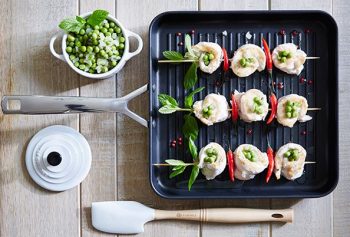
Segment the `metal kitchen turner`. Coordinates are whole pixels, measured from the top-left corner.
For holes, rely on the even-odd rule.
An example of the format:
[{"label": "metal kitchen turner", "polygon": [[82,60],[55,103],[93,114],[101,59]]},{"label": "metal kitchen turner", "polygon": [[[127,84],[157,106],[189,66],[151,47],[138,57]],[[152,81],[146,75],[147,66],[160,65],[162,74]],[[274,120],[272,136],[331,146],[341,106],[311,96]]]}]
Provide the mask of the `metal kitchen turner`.
[{"label": "metal kitchen turner", "polygon": [[[128,109],[128,102],[132,99],[140,95],[148,90],[148,85],[145,85],[120,98],[104,98],[82,97],[76,97],[62,96],[58,97],[54,96],[3,96],[1,103],[2,110],[4,114],[65,114],[89,112],[115,112],[123,113],[148,128],[148,122],[143,118]],[[11,108],[11,103],[16,104],[16,109]]]},{"label": "metal kitchen turner", "polygon": [[108,202],[98,202],[92,203],[92,225],[97,229],[104,232],[120,234],[136,234],[144,231],[144,224],[150,221],[168,219],[208,222],[225,223],[238,223],[261,222],[273,221],[278,222],[293,222],[293,209],[273,210],[265,209],[233,208],[216,208],[208,209],[186,210],[175,210],[169,211],[153,209],[134,201],[110,201]]}]

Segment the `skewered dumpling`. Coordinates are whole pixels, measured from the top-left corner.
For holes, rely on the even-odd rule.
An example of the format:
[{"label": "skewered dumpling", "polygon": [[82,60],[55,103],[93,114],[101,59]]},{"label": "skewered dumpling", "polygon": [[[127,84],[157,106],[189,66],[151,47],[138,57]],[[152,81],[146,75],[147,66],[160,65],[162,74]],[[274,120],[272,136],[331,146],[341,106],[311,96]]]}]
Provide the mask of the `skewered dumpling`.
[{"label": "skewered dumpling", "polygon": [[212,93],[213,94],[209,94],[203,99],[205,100],[196,101],[193,106],[193,108],[195,116],[205,124],[209,126],[214,124],[215,123],[224,121],[230,117],[230,114],[228,110],[229,108],[228,102],[224,96]]},{"label": "skewered dumpling", "polygon": [[281,172],[282,174],[285,178],[289,180],[293,180],[299,178],[303,173],[306,156],[306,151],[303,147],[298,144],[293,143],[289,143],[284,145],[277,151],[275,158],[275,165],[274,172],[276,176],[277,179],[280,179]]},{"label": "skewered dumpling", "polygon": [[281,70],[289,74],[294,74],[299,75],[303,69],[304,68],[303,64],[304,64],[306,60],[306,56],[307,56],[305,52],[299,49],[298,50],[296,45],[292,43],[287,43],[279,45],[273,50],[272,56],[272,59],[275,66]]},{"label": "skewered dumpling", "polygon": [[296,121],[304,122],[308,121],[312,119],[312,117],[308,115],[306,115],[308,107],[308,105],[307,100],[303,97],[296,94],[292,94],[285,96],[281,97],[278,101],[277,110],[277,121],[284,126],[291,127],[296,123]]},{"label": "skewered dumpling", "polygon": [[217,143],[214,142],[210,143],[201,149],[199,155],[199,163],[198,165],[201,170],[202,174],[206,177],[207,180],[215,179],[214,178],[222,173],[226,166],[226,155],[225,151],[222,146]]},{"label": "skewered dumpling", "polygon": [[199,66],[201,70],[202,71],[210,74],[212,73],[220,67],[223,56],[222,50],[220,46],[216,43],[208,42],[201,42],[191,47],[195,55],[199,57]]},{"label": "skewered dumpling", "polygon": [[242,144],[234,151],[235,163],[235,177],[240,180],[247,180],[252,179],[256,176],[254,175],[261,173],[268,165],[268,159],[267,154],[262,152],[256,147],[252,145],[248,144]]},{"label": "skewered dumpling", "polygon": [[246,122],[260,121],[265,119],[266,116],[268,112],[268,104],[267,100],[266,95],[261,92],[260,90],[255,89],[251,89],[246,92],[239,93],[238,91],[235,91],[234,95],[238,105],[238,110],[240,118]]},{"label": "skewered dumpling", "polygon": [[253,44],[246,44],[237,49],[237,50],[234,54],[233,61],[232,59],[231,67],[234,73],[239,77],[246,77],[252,74],[257,70],[260,72],[260,71],[264,70],[266,62],[266,57],[264,51],[259,47]]}]

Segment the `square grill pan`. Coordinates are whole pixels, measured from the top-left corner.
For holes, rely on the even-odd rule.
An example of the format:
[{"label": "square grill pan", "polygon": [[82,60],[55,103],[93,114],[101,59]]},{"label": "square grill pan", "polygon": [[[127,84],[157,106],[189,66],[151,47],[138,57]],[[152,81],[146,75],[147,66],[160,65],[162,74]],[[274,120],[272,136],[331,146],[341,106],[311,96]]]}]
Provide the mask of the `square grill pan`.
[{"label": "square grill pan", "polygon": [[[168,12],[158,15],[151,24],[149,33],[150,59],[150,129],[149,137],[150,177],[151,185],[156,193],[165,198],[188,199],[231,198],[297,198],[320,197],[329,193],[336,187],[338,180],[338,59],[337,49],[338,40],[336,23],[329,14],[319,11],[246,11],[244,12]],[[306,97],[310,107],[321,107],[321,111],[308,111],[314,119],[305,123],[298,123],[292,128],[283,127],[275,122],[272,126],[270,135],[271,145],[274,150],[289,142],[299,143],[307,150],[307,161],[313,161],[317,163],[305,165],[304,175],[295,181],[289,181],[283,178],[277,181],[274,175],[268,184],[265,183],[266,170],[251,180],[230,182],[227,169],[214,180],[208,181],[200,173],[190,192],[186,189],[191,169],[187,169],[183,174],[172,179],[168,178],[171,170],[167,167],[154,167],[154,163],[163,163],[167,159],[178,159],[188,162],[192,161],[186,145],[175,149],[170,147],[170,140],[182,136],[183,113],[179,112],[169,115],[159,114],[158,94],[165,93],[175,97],[183,107],[184,98],[188,93],[183,87],[184,75],[190,64],[158,64],[157,60],[163,58],[162,51],[173,50],[185,53],[185,47],[179,42],[184,42],[184,35],[193,29],[195,33],[191,35],[193,44],[203,41],[215,42],[227,49],[230,59],[234,51],[243,44],[252,43],[262,47],[261,37],[266,38],[271,49],[282,43],[291,42],[297,45],[310,56],[320,56],[319,60],[307,60],[303,71],[299,76],[286,74],[274,68],[273,74],[275,83],[283,83],[284,87],[276,90],[277,99],[292,92]],[[227,152],[228,146],[234,150],[239,144],[248,143],[255,145],[262,151],[266,151],[266,125],[262,122],[249,123],[239,122],[238,135],[230,120],[208,127],[198,121],[200,127],[199,136],[196,142],[198,149],[213,141],[222,145]],[[203,99],[209,93],[220,93],[228,99],[231,91],[237,90],[243,92],[253,88],[259,89],[267,94],[267,71],[257,72],[246,78],[238,78],[231,71],[224,75],[221,69],[209,76],[198,71],[199,77],[196,87],[205,86],[205,90],[195,96],[195,100]],[[245,36],[248,31],[251,35],[250,40]],[[280,33],[281,29],[285,30],[285,35]],[[221,32],[227,31],[227,37]],[[305,78],[307,82],[302,82],[301,78]],[[175,33],[182,32],[180,36]]]}]

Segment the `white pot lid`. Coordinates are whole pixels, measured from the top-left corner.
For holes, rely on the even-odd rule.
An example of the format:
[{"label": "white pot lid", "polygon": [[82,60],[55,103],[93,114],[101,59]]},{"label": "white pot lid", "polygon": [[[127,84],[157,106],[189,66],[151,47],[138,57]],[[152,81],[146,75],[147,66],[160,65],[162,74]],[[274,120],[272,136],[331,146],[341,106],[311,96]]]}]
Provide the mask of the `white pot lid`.
[{"label": "white pot lid", "polygon": [[70,189],[81,183],[87,175],[91,166],[91,150],[89,145],[84,136],[75,130],[69,127],[60,125],[54,125],[40,130],[31,140],[28,145],[26,153],[26,166],[29,173],[32,178],[37,184],[46,189],[53,191],[62,191]]}]

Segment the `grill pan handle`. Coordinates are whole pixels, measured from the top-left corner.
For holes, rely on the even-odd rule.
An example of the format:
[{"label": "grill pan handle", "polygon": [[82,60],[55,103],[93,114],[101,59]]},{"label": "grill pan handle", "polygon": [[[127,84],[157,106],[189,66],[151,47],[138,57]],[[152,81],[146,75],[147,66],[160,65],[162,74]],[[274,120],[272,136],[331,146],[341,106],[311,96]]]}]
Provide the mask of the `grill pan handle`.
[{"label": "grill pan handle", "polygon": [[48,114],[70,114],[90,112],[94,113],[107,112],[122,113],[128,116],[147,128],[149,123],[146,120],[135,113],[128,108],[128,102],[137,96],[142,94],[148,90],[148,84],[147,84],[120,98],[105,98],[83,97],[72,97],[40,96],[3,96],[1,103],[1,107],[4,114],[27,114],[31,115]]}]

